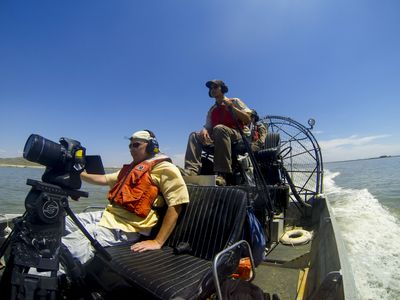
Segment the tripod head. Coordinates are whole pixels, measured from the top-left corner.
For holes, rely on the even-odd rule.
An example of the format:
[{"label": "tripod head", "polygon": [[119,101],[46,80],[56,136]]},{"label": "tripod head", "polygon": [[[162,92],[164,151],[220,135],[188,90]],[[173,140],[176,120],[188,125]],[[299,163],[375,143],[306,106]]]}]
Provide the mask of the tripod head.
[{"label": "tripod head", "polygon": [[63,211],[68,205],[68,195],[73,199],[77,199],[80,197],[88,197],[88,193],[83,191],[62,188],[58,186],[34,180],[28,179],[26,184],[32,186],[31,190],[28,194],[25,200],[25,206],[28,218],[31,222],[41,224],[52,224],[60,221],[65,215]]}]

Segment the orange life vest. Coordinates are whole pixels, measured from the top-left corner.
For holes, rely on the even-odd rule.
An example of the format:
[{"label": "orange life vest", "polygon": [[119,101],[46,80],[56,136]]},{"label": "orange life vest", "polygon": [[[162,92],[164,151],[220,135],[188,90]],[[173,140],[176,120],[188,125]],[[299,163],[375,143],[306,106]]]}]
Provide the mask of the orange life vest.
[{"label": "orange life vest", "polygon": [[150,172],[153,166],[163,161],[171,161],[168,156],[158,156],[144,161],[135,166],[131,164],[124,165],[119,173],[117,182],[110,190],[108,194],[108,199],[112,204],[116,204],[123,207],[141,217],[146,217],[149,213],[152,207],[152,205],[159,193],[159,189],[153,182],[150,175]]},{"label": "orange life vest", "polygon": [[[211,123],[213,128],[217,125],[224,125],[233,129],[237,129],[236,122],[231,111],[229,111],[228,107],[225,105],[217,105],[212,109],[211,114]],[[241,127],[242,128],[243,128],[243,124],[239,119],[239,123]]]}]

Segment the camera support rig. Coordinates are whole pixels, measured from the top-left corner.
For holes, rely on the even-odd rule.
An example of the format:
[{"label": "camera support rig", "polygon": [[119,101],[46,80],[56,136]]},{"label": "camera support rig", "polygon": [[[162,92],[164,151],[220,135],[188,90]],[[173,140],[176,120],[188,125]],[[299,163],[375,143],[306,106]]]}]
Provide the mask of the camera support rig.
[{"label": "camera support rig", "polygon": [[[65,247],[61,243],[61,238],[64,234],[65,224],[65,215],[67,214],[90,241],[95,250],[104,256],[108,261],[112,258],[103,248],[86,230],[69,207],[68,196],[76,200],[80,197],[88,197],[88,192],[63,188],[56,185],[28,179],[26,184],[32,187],[25,200],[26,211],[24,215],[16,219],[13,231],[0,249],[1,257],[12,240],[11,251],[8,263],[2,279],[2,287],[7,276],[11,283],[11,290],[9,295],[11,299],[34,299],[38,298],[47,299],[56,299],[58,290],[58,279],[57,274],[61,256],[65,254]],[[34,274],[29,273],[29,268],[36,268],[38,272]]]},{"label": "camera support rig", "polygon": [[[88,192],[80,191],[81,181],[80,175],[84,169],[96,165],[96,161],[87,162],[86,149],[77,141],[69,138],[61,137],[58,144],[37,134],[31,134],[25,144],[23,156],[27,160],[39,163],[47,167],[42,177],[42,181],[28,179],[26,184],[32,186],[25,200],[25,206],[26,210],[23,216],[14,220],[14,229],[0,248],[0,257],[2,257],[10,244],[11,246],[10,255],[0,283],[0,289],[5,292],[6,298],[17,299],[55,299],[60,292],[57,275],[60,263],[64,266],[67,274],[73,280],[81,283],[81,273],[78,265],[67,248],[60,242],[65,230],[65,218],[67,214],[88,239],[95,250],[107,260],[111,260],[111,257],[97,241],[89,234],[69,207],[68,196],[75,200],[81,197],[88,197]],[[97,161],[101,166],[104,175],[100,157]]]}]

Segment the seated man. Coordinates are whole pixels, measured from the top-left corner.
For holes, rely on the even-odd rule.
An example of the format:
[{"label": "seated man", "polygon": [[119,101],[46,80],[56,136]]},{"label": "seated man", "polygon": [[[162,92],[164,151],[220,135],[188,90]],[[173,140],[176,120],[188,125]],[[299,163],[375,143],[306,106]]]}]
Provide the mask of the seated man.
[{"label": "seated man", "polygon": [[208,111],[205,127],[199,132],[194,132],[190,134],[188,141],[185,157],[185,166],[184,175],[195,175],[199,174],[201,167],[201,160],[202,146],[214,144],[214,171],[217,175],[217,185],[226,185],[226,179],[232,172],[231,166],[232,162],[231,153],[231,146],[232,142],[240,140],[241,136],[237,126],[240,126],[245,134],[249,136],[250,132],[247,125],[250,123],[251,110],[238,98],[228,98],[224,95],[228,92],[228,88],[222,80],[212,80],[205,83],[209,90],[209,96],[215,99],[215,103]]},{"label": "seated man", "polygon": [[259,117],[257,111],[253,110],[251,112],[251,125],[250,123],[251,138],[250,142],[252,151],[255,152],[261,150],[265,147],[265,141],[267,134],[267,129],[265,125],[261,122],[259,122]]},{"label": "seated man", "polygon": [[[189,202],[189,198],[187,188],[177,167],[173,165],[168,157],[159,153],[158,143],[152,131],[136,131],[131,137],[129,147],[133,161],[129,164],[125,165],[118,172],[104,175],[82,173],[81,178],[87,182],[99,185],[109,185],[108,199],[110,202],[104,211],[99,212],[78,214],[78,218],[93,237],[103,246],[109,246],[124,242],[132,242],[131,250],[139,252],[161,248],[175,227],[182,205]],[[66,234],[62,239],[63,244],[67,247],[73,256],[79,259],[82,264],[89,260],[94,255],[94,251],[89,241],[71,220],[67,217],[66,224]],[[140,235],[148,236],[151,230],[157,223],[159,216],[155,208],[166,204],[168,207],[159,231],[154,238],[138,242]]]}]

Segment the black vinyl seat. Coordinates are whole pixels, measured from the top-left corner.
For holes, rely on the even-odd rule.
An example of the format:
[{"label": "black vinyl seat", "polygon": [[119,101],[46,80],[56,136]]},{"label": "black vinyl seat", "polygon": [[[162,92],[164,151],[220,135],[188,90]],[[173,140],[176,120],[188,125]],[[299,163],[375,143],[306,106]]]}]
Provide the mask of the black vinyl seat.
[{"label": "black vinyl seat", "polygon": [[279,157],[281,150],[280,143],[281,145],[280,137],[279,133],[273,132],[268,132],[266,138],[265,144],[265,148],[255,153],[255,157],[258,163],[266,181],[268,184],[272,185],[281,183],[281,179],[282,177],[279,170],[277,162],[282,158]]},{"label": "black vinyl seat", "polygon": [[[259,166],[260,170],[264,177],[265,181],[268,185],[271,199],[274,199],[274,206],[277,212],[288,208],[289,202],[289,187],[285,184],[283,184],[283,174],[281,173],[282,157],[282,153],[286,152],[288,148],[284,150],[281,149],[281,143],[280,134],[277,132],[268,132],[265,141],[265,148],[255,153],[255,157]],[[257,211],[265,204],[255,201],[254,206]]]},{"label": "black vinyl seat", "polygon": [[[247,151],[243,141],[241,140],[236,140],[238,141],[234,141],[231,143],[231,147],[232,155],[242,155],[246,153]],[[214,154],[214,144],[209,144],[211,145],[203,145],[202,148],[205,154],[212,155]]]},{"label": "black vinyl seat", "polygon": [[[243,228],[246,217],[246,208],[248,204],[247,193],[239,188],[227,187],[216,187],[188,186],[190,201],[184,212],[181,213],[177,226],[162,249],[137,253],[130,252],[130,245],[123,245],[106,248],[113,258],[110,263],[106,263],[108,271],[116,273],[124,279],[128,285],[144,293],[146,298],[161,299],[202,299],[210,295],[215,289],[212,274],[212,260],[218,252],[242,239]],[[230,252],[223,258],[218,268],[221,278],[230,274],[235,270],[241,254],[240,248]],[[97,270],[91,276],[98,277]],[[96,278],[104,284],[104,278]],[[103,260],[98,255],[97,259]],[[182,254],[176,254],[181,250]]]}]

